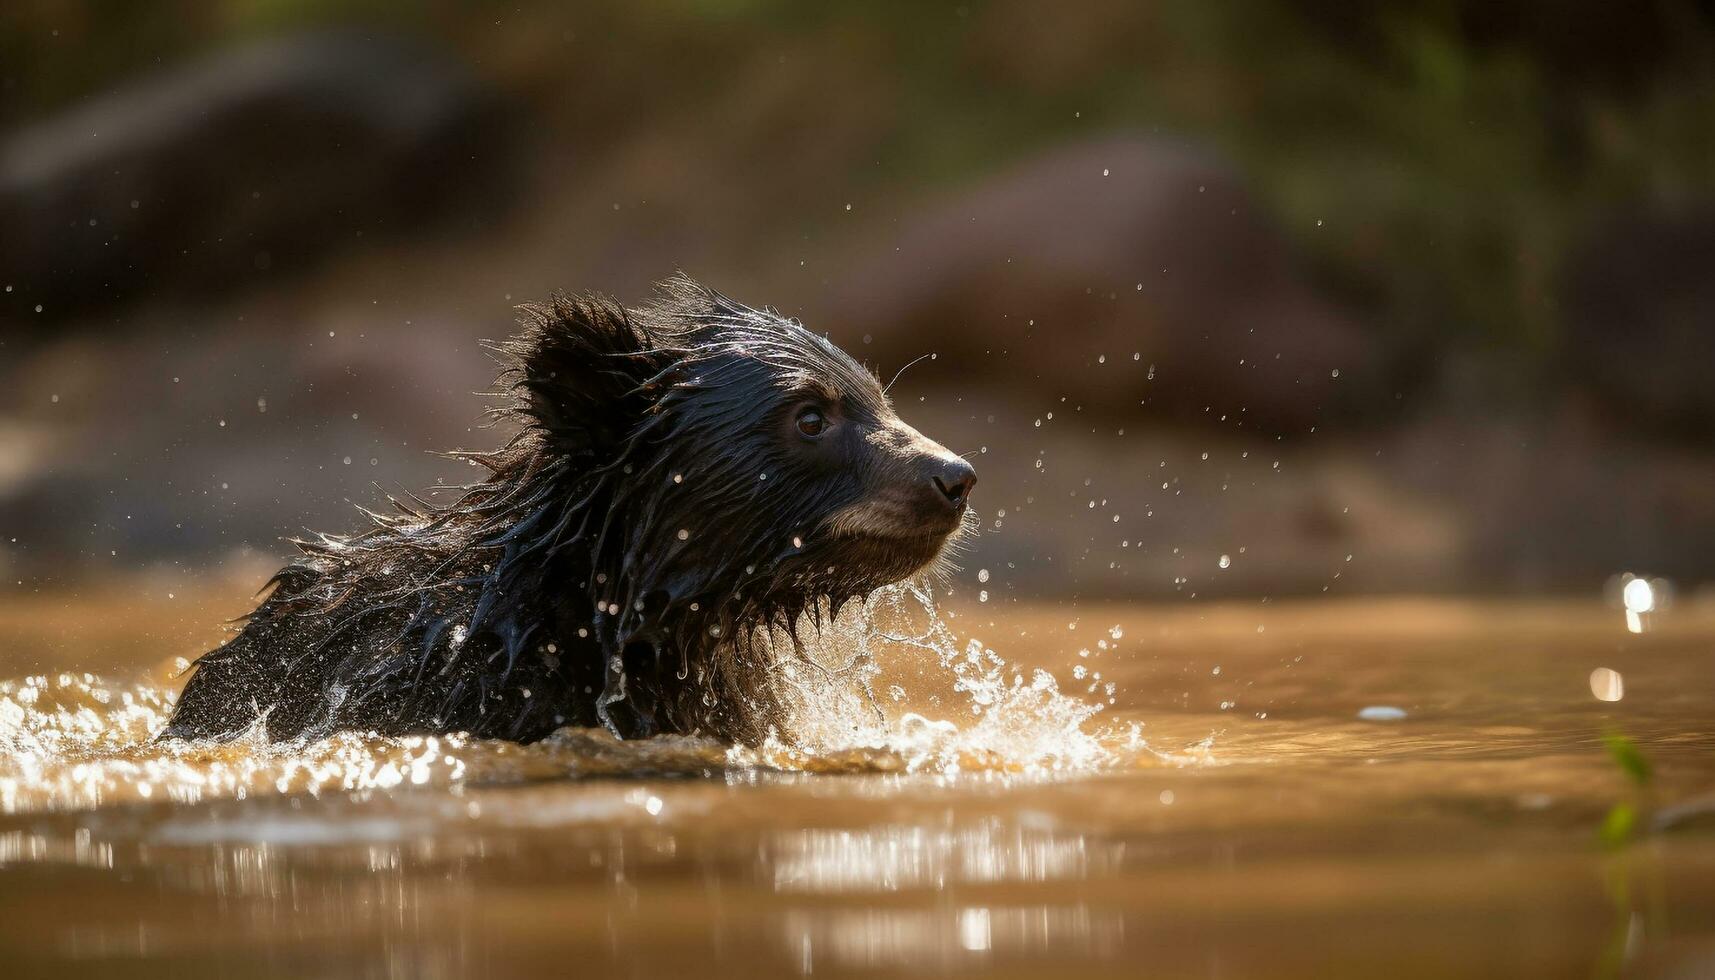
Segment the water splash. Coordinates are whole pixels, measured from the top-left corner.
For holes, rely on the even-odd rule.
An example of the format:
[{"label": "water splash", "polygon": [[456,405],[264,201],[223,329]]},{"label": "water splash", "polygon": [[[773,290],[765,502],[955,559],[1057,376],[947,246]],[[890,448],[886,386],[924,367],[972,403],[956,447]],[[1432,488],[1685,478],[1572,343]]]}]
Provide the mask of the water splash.
[{"label": "water splash", "polygon": [[[268,793],[346,793],[407,786],[440,787],[458,793],[466,783],[500,783],[590,776],[711,775],[745,778],[776,773],[990,773],[1044,777],[1154,761],[1136,730],[1095,732],[1094,720],[1104,706],[1063,693],[1051,673],[1016,667],[974,638],[961,642],[925,587],[896,585],[824,626],[801,652],[780,657],[776,671],[787,712],[778,730],[757,747],[731,747],[710,739],[669,736],[623,743],[602,731],[568,729],[532,746],[448,736],[388,737],[351,731],[312,741],[269,742],[260,728],[232,742],[154,741],[172,713],[177,686],[174,682],[116,684],[90,674],[39,675],[0,683],[0,813],[85,809],[122,803],[195,802]],[[885,702],[875,691],[886,683]]]},{"label": "water splash", "polygon": [[[730,755],[735,764],[761,764],[781,768],[824,768],[829,760],[862,758],[867,764],[906,771],[954,774],[969,770],[1043,774],[1100,768],[1114,761],[1113,735],[1097,735],[1088,728],[1103,706],[1062,693],[1050,672],[1014,667],[975,637],[961,642],[927,587],[907,583],[880,591],[847,619],[830,624],[805,651],[816,667],[788,674],[788,733],[773,737],[757,749],[734,748]],[[895,706],[916,707],[891,716],[873,695],[877,679],[916,671],[916,699],[900,680],[890,690]]]}]

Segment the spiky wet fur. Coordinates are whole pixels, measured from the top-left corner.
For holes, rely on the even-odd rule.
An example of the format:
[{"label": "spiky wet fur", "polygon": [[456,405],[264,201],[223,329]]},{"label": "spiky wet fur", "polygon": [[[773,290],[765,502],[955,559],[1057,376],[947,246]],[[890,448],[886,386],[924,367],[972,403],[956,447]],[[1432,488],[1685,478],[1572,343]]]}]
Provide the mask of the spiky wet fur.
[{"label": "spiky wet fur", "polygon": [[748,430],[766,393],[805,384],[887,403],[874,378],[825,340],[769,311],[752,310],[681,277],[668,281],[657,304],[630,310],[602,297],[555,298],[549,305],[520,307],[523,333],[494,347],[505,364],[499,390],[510,399],[493,413],[519,432],[497,452],[460,454],[490,474],[446,506],[394,498],[392,513],[368,513],[374,526],[350,537],[320,535],[296,542],[302,555],[273,578],[266,597],[229,642],[199,659],[165,736],[222,738],[262,724],[275,740],[356,728],[390,734],[466,731],[478,736],[533,741],[564,725],[605,725],[625,738],[665,731],[757,742],[778,722],[777,650],[798,648],[799,630],[816,627],[844,602],[933,565],[947,553],[942,539],[850,538],[813,533],[828,514],[858,502],[849,481],[804,481],[785,489],[756,478],[771,462],[747,457],[735,434]]}]

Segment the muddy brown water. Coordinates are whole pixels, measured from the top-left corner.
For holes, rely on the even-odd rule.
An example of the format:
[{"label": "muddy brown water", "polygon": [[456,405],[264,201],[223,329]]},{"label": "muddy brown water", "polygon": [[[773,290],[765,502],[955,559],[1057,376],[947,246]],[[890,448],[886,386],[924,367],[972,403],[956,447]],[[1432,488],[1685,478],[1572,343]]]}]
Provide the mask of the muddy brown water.
[{"label": "muddy brown water", "polygon": [[[305,745],[159,746],[148,741],[172,698],[174,658],[196,652],[243,599],[119,585],[109,590],[0,600],[0,972],[7,976],[467,977],[986,974],[1005,976],[1715,976],[1715,606],[1684,601],[1632,635],[1619,611],[1597,602],[1346,601],[1169,606],[970,603],[945,614],[935,643],[876,642],[875,711],[859,699],[809,698],[795,738],[751,751],[674,738],[622,745],[593,732],[569,732],[536,746],[345,735]],[[1632,736],[1653,769],[1647,785],[1634,785],[1601,744],[1605,730]],[[1597,830],[1616,803],[1636,807],[1639,829],[1629,846],[1603,846]],[[1622,700],[1598,701],[1589,675],[1604,666],[1623,675]]]}]

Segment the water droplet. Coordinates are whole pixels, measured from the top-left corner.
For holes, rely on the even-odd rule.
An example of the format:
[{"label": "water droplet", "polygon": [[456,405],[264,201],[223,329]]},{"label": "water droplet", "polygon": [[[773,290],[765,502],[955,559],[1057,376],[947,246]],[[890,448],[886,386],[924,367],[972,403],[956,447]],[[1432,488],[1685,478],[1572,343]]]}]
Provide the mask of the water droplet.
[{"label": "water droplet", "polygon": [[1589,677],[1589,683],[1592,694],[1597,699],[1604,702],[1618,702],[1624,697],[1624,684],[1622,675],[1613,669],[1601,667],[1592,671]]},{"label": "water droplet", "polygon": [[1637,613],[1645,613],[1653,611],[1655,607],[1654,591],[1648,579],[1639,577],[1628,580],[1622,590],[1622,598],[1625,608],[1629,611]]}]

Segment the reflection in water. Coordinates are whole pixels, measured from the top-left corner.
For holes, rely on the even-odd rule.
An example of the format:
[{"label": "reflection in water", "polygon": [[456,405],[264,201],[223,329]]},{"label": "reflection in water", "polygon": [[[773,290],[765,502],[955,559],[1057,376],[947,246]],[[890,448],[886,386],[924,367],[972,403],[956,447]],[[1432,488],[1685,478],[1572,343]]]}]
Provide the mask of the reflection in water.
[{"label": "reflection in water", "polygon": [[[599,801],[584,809],[585,822],[546,827],[533,812],[537,797],[514,800],[492,791],[478,808],[430,794],[358,803],[323,800],[314,812],[295,799],[245,807],[227,803],[215,817],[175,808],[147,808],[88,823],[75,816],[0,834],[0,882],[24,869],[100,868],[133,893],[153,895],[152,914],[106,918],[63,909],[48,932],[59,955],[92,962],[144,957],[193,960],[224,942],[293,950],[307,943],[380,943],[434,974],[461,975],[479,964],[466,957],[494,922],[456,912],[539,901],[545,909],[598,907],[614,949],[678,944],[753,955],[756,938],[769,943],[780,965],[808,973],[820,967],[950,967],[962,960],[1052,952],[1058,956],[1101,956],[1117,949],[1125,933],[1120,911],[1077,901],[1028,901],[1037,886],[1105,878],[1119,872],[1124,846],[1062,827],[1046,815],[967,818],[950,809],[932,821],[854,827],[783,828],[742,843],[701,827],[708,814],[695,806],[671,806],[683,824],[660,822],[634,798],[661,799],[615,782],[585,787]],[[213,904],[238,932],[213,938],[200,929],[193,913]],[[544,923],[525,923],[524,943],[545,941]],[[671,910],[676,923],[664,929],[659,917]],[[879,892],[895,896],[890,904],[874,904]],[[696,869],[688,889],[685,867]]]},{"label": "reflection in water", "polygon": [[1083,836],[993,822],[953,830],[919,827],[873,827],[856,830],[807,830],[775,839],[779,851],[772,859],[774,889],[782,892],[843,893],[944,887],[948,883],[1038,882],[1108,873],[1121,855],[1120,846],[1093,849]]},{"label": "reflection in water", "polygon": [[1083,904],[1069,907],[1044,905],[1021,907],[955,906],[923,910],[871,909],[820,915],[793,911],[782,922],[783,942],[797,951],[800,971],[809,975],[826,960],[845,968],[906,968],[926,972],[944,972],[991,954],[1018,957],[1049,953],[1066,958],[1107,957],[1121,948],[1124,933],[1123,919],[1116,910],[1095,911]]},{"label": "reflection in water", "polygon": [[775,856],[764,862],[778,893],[812,895],[921,892],[942,896],[924,907],[816,911],[792,910],[781,922],[781,936],[788,950],[796,950],[801,971],[811,973],[816,963],[830,959],[845,967],[911,967],[946,970],[964,959],[991,953],[1018,955],[1053,951],[1062,956],[1099,956],[1119,947],[1124,923],[1117,909],[1093,910],[1088,904],[1013,906],[967,905],[946,897],[949,887],[1077,881],[1110,876],[1117,869],[1124,846],[1050,828],[989,821],[952,829],[897,826],[802,831],[774,837]]},{"label": "reflection in water", "polygon": [[114,867],[113,846],[108,842],[93,843],[88,828],[79,828],[69,839],[15,830],[0,834],[0,866],[27,864],[65,865],[77,867],[110,869]]}]

